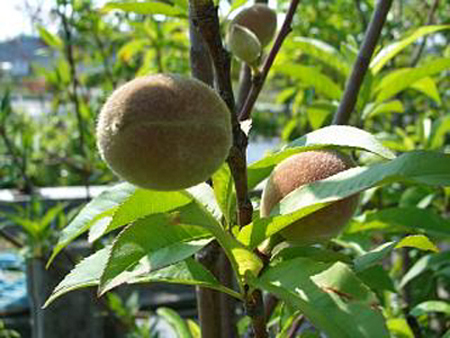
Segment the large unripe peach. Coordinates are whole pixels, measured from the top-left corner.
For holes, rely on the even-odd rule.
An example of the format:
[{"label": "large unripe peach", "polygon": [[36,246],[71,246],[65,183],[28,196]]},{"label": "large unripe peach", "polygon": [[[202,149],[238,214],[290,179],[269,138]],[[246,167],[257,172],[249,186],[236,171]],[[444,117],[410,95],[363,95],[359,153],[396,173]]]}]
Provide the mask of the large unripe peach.
[{"label": "large unripe peach", "polygon": [[235,24],[242,26],[248,29],[254,33],[258,38],[263,48],[270,43],[274,36],[276,32],[277,24],[277,17],[275,12],[265,4],[256,4],[248,8],[244,9],[234,18],[230,24],[230,29]]},{"label": "large unripe peach", "polygon": [[[261,204],[261,216],[265,217],[269,216],[272,209],[281,199],[297,188],[308,183],[323,179],[355,166],[355,164],[349,156],[334,150],[320,150],[303,152],[292,156],[283,161],[275,168],[270,177],[263,192]],[[354,213],[358,203],[359,196],[355,195],[345,199],[335,202],[299,220],[285,228],[280,233],[287,240],[294,243],[303,244],[311,244],[325,241],[339,234]]]},{"label": "large unripe peach", "polygon": [[140,187],[158,190],[179,190],[198,184],[208,179],[221,165],[226,159],[232,143],[230,114],[226,105],[216,92],[198,80],[174,75],[159,74],[135,79],[118,88],[107,100],[100,113],[97,128],[97,143],[101,156],[115,173],[124,179]]}]

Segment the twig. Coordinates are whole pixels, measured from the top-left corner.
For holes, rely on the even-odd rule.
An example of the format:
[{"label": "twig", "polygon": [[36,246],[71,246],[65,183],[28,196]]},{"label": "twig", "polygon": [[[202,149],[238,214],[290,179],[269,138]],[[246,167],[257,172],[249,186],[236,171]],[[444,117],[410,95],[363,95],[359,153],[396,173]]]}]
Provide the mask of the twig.
[{"label": "twig", "polygon": [[268,333],[266,328],[266,324],[262,294],[261,290],[254,290],[251,294],[247,295],[246,300],[245,306],[247,314],[251,319],[252,321],[253,337],[258,338],[269,338]]},{"label": "twig", "polygon": [[[421,43],[414,51],[410,66],[415,67],[420,59],[422,53],[425,47],[427,40],[427,36],[424,36]],[[431,25],[433,22],[435,13],[439,5],[439,0],[434,0],[434,1],[428,13],[426,25]]]},{"label": "twig", "polygon": [[16,153],[15,149],[13,144],[6,133],[5,127],[1,126],[0,127],[0,135],[3,140],[5,144],[6,148],[11,156],[14,163],[19,169],[19,171],[25,184],[25,191],[29,193],[31,193],[33,189],[33,184],[26,172],[26,166],[24,161],[21,161]]},{"label": "twig", "polygon": [[[81,107],[79,99],[78,91],[79,85],[77,73],[76,64],[73,48],[72,33],[66,13],[66,3],[64,3],[64,12],[62,12],[58,6],[56,12],[61,20],[65,37],[65,50],[66,56],[69,66],[71,79],[72,89],[70,95],[72,101],[75,109],[75,113],[77,120],[79,136],[79,142],[80,152],[83,156],[85,152],[84,125],[83,118],[81,112]],[[87,199],[89,199],[90,194],[89,189],[89,175],[86,171],[83,176]],[[73,16],[74,11],[72,11]]]},{"label": "twig", "polygon": [[300,2],[300,0],[292,0],[284,21],[282,26],[268,55],[264,62],[261,72],[253,76],[251,88],[244,105],[239,113],[239,121],[247,120],[250,116],[255,103],[261,91],[270,69],[285,39],[292,30],[291,24],[293,19],[293,17]]},{"label": "twig", "polygon": [[[223,338],[238,338],[237,328],[236,307],[237,304],[236,299],[225,293],[220,293],[220,314],[221,334]],[[220,255],[218,262],[218,267],[220,280],[221,284],[231,289],[235,288],[234,287],[234,279],[235,281],[233,270],[230,262],[227,256],[222,249]]]},{"label": "twig", "polygon": [[273,312],[278,304],[280,299],[276,298],[273,294],[269,294],[265,297],[264,301],[265,311],[264,309],[266,322],[269,321],[271,316],[272,316]]},{"label": "twig", "polygon": [[[221,337],[221,316],[223,309],[221,302],[221,295],[216,291],[200,287],[196,288],[197,302],[197,306],[202,337]],[[213,69],[208,49],[202,37],[194,26],[192,8],[190,5],[189,12],[190,59],[191,71],[193,77],[198,79],[208,85],[212,87],[214,83]],[[213,242],[196,255],[197,261],[214,274],[217,279],[218,275],[217,267],[217,261],[220,254],[220,249],[217,242]]]},{"label": "twig", "polygon": [[304,320],[304,316],[303,315],[299,315],[294,321],[287,335],[287,338],[292,338],[296,337],[296,334],[298,330],[302,324]]},{"label": "twig", "polygon": [[100,53],[102,60],[103,67],[107,77],[113,88],[114,89],[115,88],[117,84],[111,71],[110,66],[108,60],[108,56],[105,51],[105,47],[103,42],[98,34],[98,30],[97,32],[98,27],[94,27],[93,29],[93,33],[94,39]]},{"label": "twig", "polygon": [[217,8],[211,0],[190,0],[192,11],[193,22],[195,26],[199,31],[208,47],[211,56],[215,71],[216,86],[220,95],[229,108],[231,116],[233,137],[233,145],[231,149],[227,160],[234,179],[236,194],[238,213],[238,222],[241,227],[251,222],[253,209],[248,195],[247,176],[246,150],[248,142],[247,137],[241,129],[235,111],[235,104],[231,81],[230,71],[231,59],[229,53],[224,49],[220,34],[220,29]]},{"label": "twig", "polygon": [[362,45],[360,49],[356,60],[353,66],[352,72],[346,84],[346,87],[341,101],[337,111],[334,117],[333,124],[347,124],[351,114],[354,109],[358,95],[375,48],[380,36],[382,28],[386,20],[387,15],[392,4],[392,0],[379,0],[374,13],[372,17]]},{"label": "twig", "polygon": [[13,245],[18,248],[23,248],[24,246],[24,244],[22,243],[13,236],[8,233],[5,231],[1,229],[0,230],[0,236],[1,236]]},{"label": "twig", "polygon": [[241,111],[243,106],[244,106],[246,99],[250,91],[252,83],[251,71],[250,67],[246,64],[242,63],[240,71],[239,84],[240,85],[236,102],[236,110],[237,112]]},{"label": "twig", "polygon": [[[206,338],[221,338],[222,336],[221,330],[220,303],[220,294],[218,291],[210,290],[206,290],[201,288],[197,288],[197,301],[198,313],[202,336]],[[196,255],[197,261],[207,268],[216,278],[220,275],[217,269],[217,264],[220,253],[220,248],[217,242],[214,241]]]}]

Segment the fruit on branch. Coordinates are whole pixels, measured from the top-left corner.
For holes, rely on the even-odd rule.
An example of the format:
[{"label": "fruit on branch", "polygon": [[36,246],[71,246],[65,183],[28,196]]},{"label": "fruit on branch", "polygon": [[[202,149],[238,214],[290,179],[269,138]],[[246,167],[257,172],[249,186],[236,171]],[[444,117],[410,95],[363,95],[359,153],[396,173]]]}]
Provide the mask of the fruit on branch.
[{"label": "fruit on branch", "polygon": [[239,25],[244,27],[248,29],[254,33],[258,38],[260,42],[262,47],[266,46],[270,43],[274,36],[276,32],[277,24],[277,19],[276,12],[271,9],[265,4],[256,4],[248,8],[244,9],[234,18],[230,24],[229,29],[231,30],[234,25]]},{"label": "fruit on branch", "polygon": [[[318,151],[310,151],[299,153],[288,158],[276,166],[269,179],[264,189],[261,204],[261,217],[268,217],[274,206],[291,192],[301,186],[315,181],[324,179],[355,166],[353,160],[347,155],[334,150],[320,150]],[[339,234],[354,213],[357,207],[359,196],[354,195],[331,204],[297,221],[280,231],[280,234],[288,241],[298,244],[311,244],[325,241]]]},{"label": "fruit on branch", "polygon": [[255,63],[258,59],[261,53],[262,49],[261,45],[258,38],[253,32],[246,28],[242,26],[236,24],[231,27],[228,33],[227,38],[227,44],[231,52],[238,58],[247,63],[251,65]]},{"label": "fruit on branch", "polygon": [[196,79],[172,75],[159,74],[134,79],[114,91],[101,110],[97,126],[97,143],[101,156],[118,176],[140,187],[158,190],[179,190],[198,184],[208,179],[221,165],[226,159],[232,143],[231,118],[228,108],[215,91]]}]

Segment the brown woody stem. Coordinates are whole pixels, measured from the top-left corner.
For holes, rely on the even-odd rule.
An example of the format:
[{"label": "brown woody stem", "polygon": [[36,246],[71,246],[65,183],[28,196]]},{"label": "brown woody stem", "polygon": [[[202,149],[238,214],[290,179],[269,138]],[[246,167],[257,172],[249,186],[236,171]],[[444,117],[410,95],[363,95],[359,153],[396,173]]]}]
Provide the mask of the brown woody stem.
[{"label": "brown woody stem", "polygon": [[347,82],[343,96],[333,120],[333,124],[347,124],[350,118],[350,116],[355,107],[360,89],[369,66],[373,53],[378,41],[388,13],[392,4],[392,0],[379,0],[374,13],[371,19],[362,45],[360,49],[356,60],[353,66],[352,72]]}]

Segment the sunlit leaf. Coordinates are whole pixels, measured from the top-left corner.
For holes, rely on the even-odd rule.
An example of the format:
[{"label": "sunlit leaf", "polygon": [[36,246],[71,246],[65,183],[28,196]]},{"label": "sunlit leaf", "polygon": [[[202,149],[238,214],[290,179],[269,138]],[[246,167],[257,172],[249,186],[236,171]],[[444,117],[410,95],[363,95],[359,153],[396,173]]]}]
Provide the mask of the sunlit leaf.
[{"label": "sunlit leaf", "polygon": [[286,63],[276,66],[277,71],[302,82],[298,83],[304,87],[312,87],[319,93],[329,98],[339,100],[342,94],[342,90],[340,85],[336,83],[329,77],[323,73],[317,68],[310,66],[304,66],[296,64],[289,63],[285,64]]},{"label": "sunlit leaf", "polygon": [[179,209],[171,214],[156,214],[150,215],[135,222],[124,230],[114,241],[108,261],[101,278],[100,290],[101,294],[111,288],[111,284],[118,285],[116,279],[123,272],[133,267],[144,257],[157,251],[171,246],[177,243],[190,241],[212,236],[203,228],[197,225],[197,218],[201,218],[203,215],[195,215],[196,208],[190,205]]},{"label": "sunlit leaf", "polygon": [[173,6],[167,3],[158,1],[147,1],[145,2],[110,2],[105,5],[100,9],[101,13],[107,13],[113,10],[118,10],[140,14],[147,15],[162,14],[171,17],[184,17],[188,15],[178,7]]},{"label": "sunlit leaf", "polygon": [[270,236],[276,233],[295,221],[310,214],[315,211],[326,206],[332,202],[348,197],[375,186],[398,182],[405,182],[427,184],[433,186],[450,186],[450,155],[442,153],[419,151],[404,154],[393,160],[368,167],[356,167],[339,173],[323,180],[304,185],[293,191],[281,200],[273,209],[270,217],[258,219],[242,229],[238,237],[245,244],[254,247]]},{"label": "sunlit leaf", "polygon": [[393,71],[383,78],[375,89],[375,92],[377,92],[376,99],[377,102],[382,102],[392,97],[416,83],[418,81],[443,71],[450,68],[450,58],[438,58],[427,62],[427,63],[415,68],[404,68]]},{"label": "sunlit leaf", "polygon": [[226,162],[218,171],[216,171],[212,177],[214,192],[217,202],[220,207],[225,218],[228,224],[232,224],[231,223],[234,217],[233,213],[234,199],[235,198],[234,191],[234,183],[231,174],[230,170]]},{"label": "sunlit leaf", "polygon": [[86,205],[82,210],[61,233],[58,243],[54,248],[51,256],[47,264],[48,266],[58,253],[76,238],[85,232],[97,221],[104,216],[107,216],[109,210],[118,206],[135,192],[136,188],[132,185],[127,183],[121,183],[105,190]]},{"label": "sunlit leaf", "polygon": [[437,87],[436,83],[433,79],[429,77],[426,77],[412,84],[411,87],[412,88],[419,91],[423,93],[429,97],[436,102],[436,104],[440,105],[441,104],[441,100],[438,88]]},{"label": "sunlit leaf", "polygon": [[401,281],[399,286],[402,288],[411,281],[423,273],[427,271],[433,271],[438,269],[439,267],[448,263],[450,259],[450,252],[439,252],[441,253],[430,254],[423,257],[418,260],[407,272],[403,277]]},{"label": "sunlit leaf", "polygon": [[442,30],[446,29],[450,29],[450,25],[442,25],[440,26],[427,26],[421,27],[408,37],[401,40],[393,43],[385,47],[375,56],[370,64],[370,67],[375,74],[379,72],[387,62],[388,62],[405,48],[418,39],[426,35]]},{"label": "sunlit leaf", "polygon": [[422,235],[412,235],[404,238],[398,243],[397,242],[396,248],[410,247],[415,248],[422,250],[427,250],[435,252],[439,252],[439,250],[426,236]]},{"label": "sunlit leaf", "polygon": [[364,119],[378,115],[386,113],[400,113],[404,112],[404,108],[403,104],[399,101],[398,100],[394,100],[392,101],[380,103],[371,103],[367,105],[363,111],[361,118]]},{"label": "sunlit leaf", "polygon": [[443,313],[447,315],[448,316],[450,316],[450,303],[444,301],[430,300],[431,301],[426,301],[419,304],[414,307],[410,312],[411,315],[415,316],[419,316],[433,312]]},{"label": "sunlit leaf", "polygon": [[175,331],[178,338],[192,338],[191,333],[187,324],[181,316],[175,311],[169,308],[161,307],[156,310],[157,315],[163,318]]},{"label": "sunlit leaf", "polygon": [[[228,294],[239,299],[242,297],[234,291],[223,286],[216,280],[214,276],[199,263],[192,259],[187,260],[150,273],[146,273],[142,276],[135,272],[136,277],[126,280],[127,284],[162,282],[178,284],[196,285],[217,290]],[[92,255],[82,260],[56,287],[44,305],[45,308],[50,305],[54,300],[71,291],[88,287],[99,285],[101,275],[107,263],[110,252],[110,247],[98,251]],[[138,270],[142,269],[142,265],[138,264],[132,270]]]},{"label": "sunlit leaf", "polygon": [[291,142],[280,151],[270,155],[252,164],[248,168],[248,182],[249,188],[253,188],[270,174],[274,167],[283,160],[297,153],[305,151],[327,148],[336,148],[340,147],[367,151],[378,155],[387,159],[395,158],[395,156],[390,150],[383,146],[377,138],[364,130],[348,126],[328,126],[307,134],[302,137]]},{"label": "sunlit leaf", "polygon": [[43,41],[48,45],[56,49],[60,50],[64,47],[63,42],[58,36],[51,33],[44,27],[41,25],[37,25],[37,28],[40,36]]},{"label": "sunlit leaf", "polygon": [[354,274],[345,264],[339,262],[332,265],[318,262],[304,258],[298,258],[284,262],[266,270],[261,277],[251,279],[251,285],[269,291],[292,307],[301,311],[314,326],[324,332],[331,338],[354,337],[389,337],[382,314],[377,308],[376,297]]},{"label": "sunlit leaf", "polygon": [[344,76],[346,77],[349,74],[351,66],[347,61],[340,53],[337,49],[330,45],[320,40],[315,39],[311,38],[301,37],[296,37],[291,44],[296,47],[302,52],[311,56],[321,61],[336,70]]},{"label": "sunlit leaf", "polygon": [[356,220],[352,221],[346,232],[350,234],[359,232],[379,230],[389,232],[411,231],[412,230],[423,231],[431,235],[446,236],[450,236],[450,221],[437,214],[433,209],[425,209],[414,207],[395,207],[367,212]]}]

